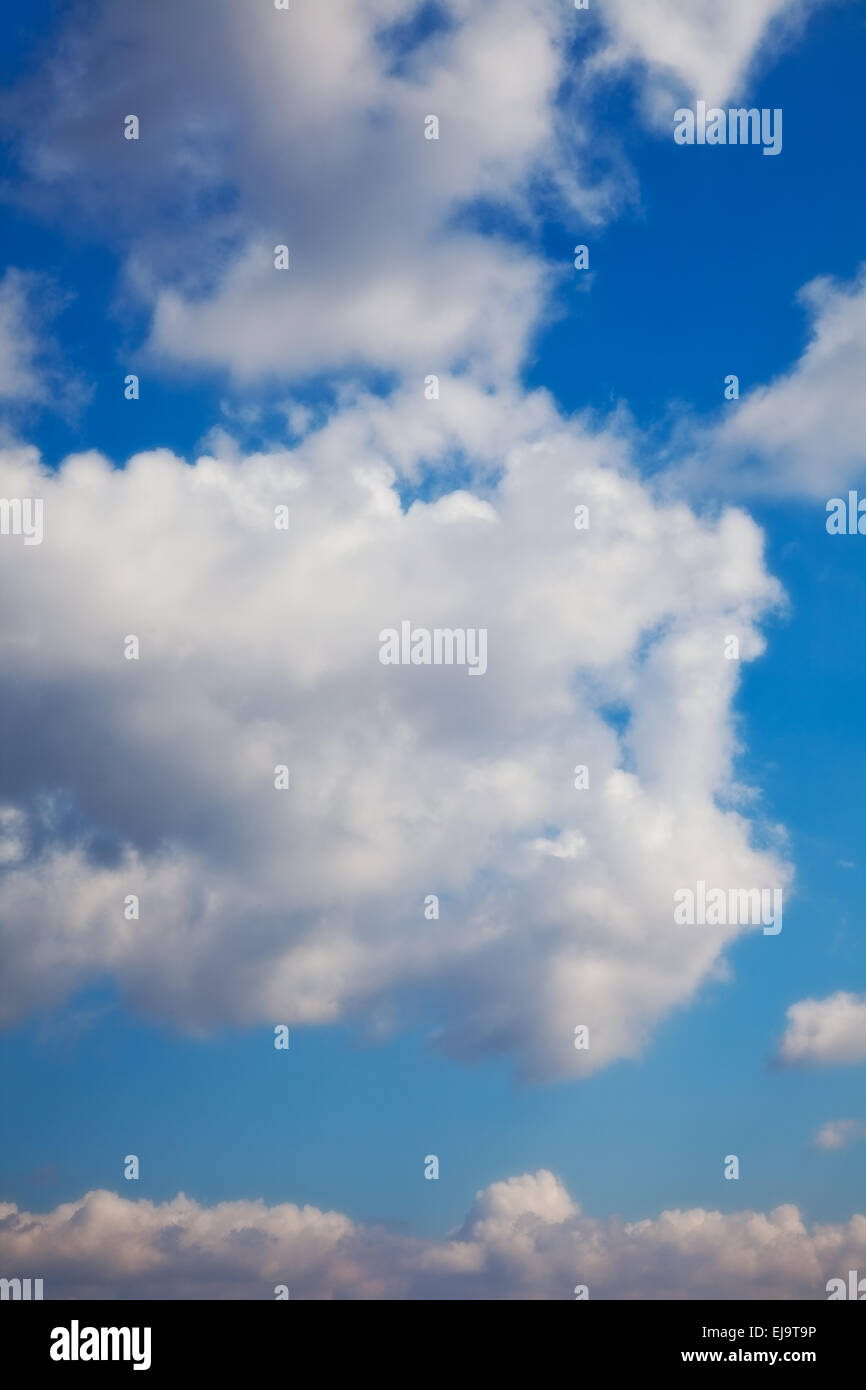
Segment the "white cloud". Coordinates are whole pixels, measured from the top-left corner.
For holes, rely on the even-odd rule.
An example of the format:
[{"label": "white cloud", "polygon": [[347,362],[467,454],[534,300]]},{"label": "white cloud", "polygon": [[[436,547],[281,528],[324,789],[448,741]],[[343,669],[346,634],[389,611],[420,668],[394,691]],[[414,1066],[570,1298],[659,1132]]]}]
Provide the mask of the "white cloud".
[{"label": "white cloud", "polygon": [[845,1223],[808,1227],[795,1206],[781,1206],[767,1214],[749,1211],[728,1214],[700,1209],[668,1211],[639,1222],[601,1221],[584,1215],[556,1177],[544,1170],[495,1183],[480,1192],[462,1228],[445,1239],[422,1239],[357,1224],[342,1214],[288,1204],[268,1207],[260,1201],[224,1202],[209,1209],[181,1195],[161,1205],[97,1190],[42,1215],[0,1203],[0,1262],[5,1272],[40,1273],[46,1298],[273,1299],[276,1284],[287,1284],[292,1299],[573,1299],[575,1284],[587,1284],[591,1298],[824,1299],[827,1280],[863,1266],[866,1255],[866,1216],[854,1215]]},{"label": "white cloud", "polygon": [[[126,291],[148,307],[150,357],[167,369],[226,370],[242,384],[371,369],[413,375],[466,368],[483,380],[506,380],[521,364],[557,277],[572,275],[566,241],[561,261],[546,262],[533,237],[541,209],[565,210],[577,237],[634,197],[634,179],[621,149],[592,129],[588,81],[594,70],[640,63],[648,76],[652,110],[669,120],[677,91],[715,100],[740,87],[756,56],[812,8],[805,0],[734,0],[721,11],[714,0],[677,4],[669,0],[610,0],[598,11],[608,39],[587,61],[567,42],[583,20],[567,4],[536,0],[442,0],[443,22],[421,39],[412,26],[423,7],[414,0],[300,0],[286,13],[265,5],[240,10],[234,0],[153,0],[146,6],[98,5],[87,27],[76,23],[61,32],[54,57],[6,101],[9,118],[17,121],[28,204],[89,223],[123,249]],[[139,141],[124,140],[121,119],[130,112],[142,122]],[[274,270],[274,247],[290,248],[291,270]],[[424,139],[424,123],[431,114],[440,121],[440,140]],[[124,112],[113,75],[120,60],[124,71]]]},{"label": "white cloud", "polygon": [[[462,213],[478,196],[528,222],[527,189],[556,188],[586,220],[609,211],[610,187],[588,191],[568,165],[582,139],[555,104],[574,13],[538,0],[448,5],[449,25],[396,60],[387,26],[417,10],[396,0],[240,10],[233,2],[102,6],[87,27],[68,31],[22,107],[30,194],[110,225],[127,254],[128,280],[154,309],[150,346],[167,361],[224,366],[244,380],[367,365],[394,369],[411,382],[387,400],[346,401],[295,449],[243,459],[224,436],[193,466],[160,451],[115,470],[87,454],[49,475],[27,449],[6,451],[0,469],[6,495],[45,498],[44,545],[1,548],[0,569],[14,600],[1,621],[0,701],[14,752],[1,790],[9,816],[0,916],[10,979],[6,1017],[52,1003],[107,972],[137,1009],[183,1028],[362,1020],[431,999],[441,1044],[457,1055],[506,1050],[532,1076],[580,1074],[641,1052],[658,1021],[715,975],[736,929],[675,928],[672,892],[701,878],[719,886],[788,886],[778,849],[756,849],[735,774],[734,698],[739,663],[723,660],[724,637],[736,632],[747,660],[764,650],[758,624],[781,596],[764,567],[760,531],[737,509],[703,521],[637,479],[626,435],[563,423],[543,394],[525,397],[508,386],[542,306],[548,269],[522,243],[479,232]],[[391,670],[378,665],[378,632],[408,618],[417,625],[488,628],[490,671],[479,681],[450,670]],[[396,487],[430,470],[447,479],[456,463],[469,467],[472,484],[402,513]],[[442,375],[443,399],[425,403],[419,385],[427,370]],[[576,534],[570,520],[576,502],[592,505],[592,530]],[[291,764],[292,793],[273,792],[273,767]],[[425,922],[420,905],[430,892],[443,898],[439,922]],[[273,532],[277,502],[292,505],[291,534]],[[124,634],[141,637],[141,663],[121,660]],[[272,247],[290,244],[292,271],[273,271]],[[122,139],[124,113],[141,117],[141,140]],[[123,54],[125,113],[109,80]],[[142,920],[125,922],[122,901],[139,892]],[[573,789],[572,767],[590,765],[591,791]],[[425,115],[440,116],[442,140],[423,140]],[[591,1027],[588,1053],[571,1045],[577,1023]]]},{"label": "white cloud", "polygon": [[594,61],[601,68],[638,63],[645,69],[647,92],[655,118],[670,118],[680,98],[704,98],[710,106],[747,93],[746,83],[759,60],[788,39],[819,0],[730,0],[723,6],[712,0],[604,0],[604,18],[612,39]]},{"label": "white cloud", "polygon": [[866,1136],[866,1123],[853,1119],[826,1122],[815,1135],[815,1143],[817,1147],[827,1150],[838,1150],[844,1148]]},{"label": "white cloud", "polygon": [[857,1063],[866,1059],[866,998],[842,990],[824,999],[807,999],[791,1005],[787,1011],[788,1025],[779,1049],[780,1061],[790,1064],[825,1065]]},{"label": "white cloud", "polygon": [[[416,391],[346,407],[292,453],[201,459],[192,467],[164,451],[140,456],[118,471],[93,454],[70,459],[55,474],[41,471],[33,450],[6,451],[0,463],[0,491],[45,499],[45,542],[29,549],[10,536],[0,549],[4,593],[0,703],[9,750],[2,791],[27,857],[6,865],[0,887],[6,1018],[59,1000],[90,979],[110,974],[136,1009],[194,1032],[223,1025],[371,1020],[385,1001],[401,1012],[419,988],[433,1005],[441,1045],[458,1056],[505,1050],[530,1076],[582,1074],[641,1051],[659,1019],[692,999],[741,928],[676,927],[672,893],[701,879],[718,886],[786,886],[790,871],[773,850],[756,850],[732,764],[737,748],[731,709],[740,664],[723,659],[724,637],[736,632],[746,661],[764,649],[757,624],[780,595],[763,566],[761,532],[741,511],[699,521],[683,503],[663,504],[631,470],[626,438],[561,422],[546,397],[493,396],[448,379],[438,403]],[[487,627],[489,672],[478,680],[455,668],[380,666],[378,633],[406,619],[419,626]],[[395,484],[461,449],[476,471],[477,486],[401,511]],[[124,921],[121,905],[128,893],[141,895],[141,921]],[[439,921],[423,920],[423,899],[433,892],[443,900]],[[274,531],[273,506],[291,506],[291,532]],[[273,768],[291,766],[291,792],[273,790]],[[141,661],[122,659],[125,635],[140,637]],[[591,1027],[590,1051],[573,1048],[574,1025]],[[590,505],[590,530],[573,529],[575,504]],[[574,790],[575,764],[590,766],[590,791]],[[629,729],[617,733],[607,709],[629,712]]]},{"label": "white cloud", "polygon": [[767,385],[753,389],[729,412],[709,444],[716,467],[728,469],[727,483],[753,493],[766,492],[828,498],[836,494],[844,496],[863,479],[863,439],[866,432],[866,408],[862,384],[866,370],[866,272],[854,281],[843,285],[822,276],[806,285],[799,296],[813,318],[811,338],[804,352],[789,370]]},{"label": "white cloud", "polygon": [[[127,282],[154,309],[150,347],[163,363],[227,369],[240,379],[299,376],[362,367],[417,373],[446,371],[461,363],[480,376],[497,379],[515,370],[540,311],[550,273],[525,242],[493,231],[513,220],[530,231],[537,213],[526,193],[546,189],[580,208],[578,220],[597,219],[620,195],[608,180],[589,188],[581,173],[584,131],[556,108],[556,94],[565,71],[566,8],[535,0],[493,0],[481,6],[453,0],[443,6],[449,23],[413,46],[392,36],[422,7],[411,3],[301,0],[287,13],[262,5],[240,10],[234,0],[153,0],[144,7],[102,6],[86,29],[76,25],[28,93],[16,97],[29,198],[108,228],[128,253]],[[496,210],[484,233],[465,213],[480,200]],[[140,117],[140,141],[121,138],[125,111]],[[124,112],[120,112],[113,70],[120,52],[124,68]],[[290,248],[291,269],[274,270],[274,246]],[[425,140],[425,118],[439,117],[440,140]]]},{"label": "white cloud", "polygon": [[[787,37],[818,0],[733,0],[721,10],[715,0],[608,0],[597,12],[606,39],[587,60],[569,42],[583,21],[568,4],[537,0],[442,0],[440,25],[419,39],[420,0],[298,0],[287,13],[263,5],[240,9],[234,0],[151,0],[147,6],[116,6],[105,0],[84,27],[76,21],[61,32],[52,59],[6,100],[7,116],[17,124],[28,205],[88,222],[123,249],[126,290],[150,310],[149,350],[163,368],[224,369],[242,383],[372,369],[408,375],[466,368],[484,380],[503,381],[521,365],[556,278],[572,275],[567,241],[553,265],[543,257],[533,236],[542,209],[566,215],[576,238],[634,197],[634,178],[622,150],[592,127],[589,80],[594,71],[639,64],[648,81],[651,116],[669,121],[678,93],[719,100],[741,88],[758,55]],[[121,122],[129,112],[142,122],[139,141],[124,140]],[[273,269],[274,246],[290,246],[291,270]],[[424,120],[432,114],[440,121],[440,140],[424,140]],[[123,61],[124,112],[120,112],[114,72]]]}]

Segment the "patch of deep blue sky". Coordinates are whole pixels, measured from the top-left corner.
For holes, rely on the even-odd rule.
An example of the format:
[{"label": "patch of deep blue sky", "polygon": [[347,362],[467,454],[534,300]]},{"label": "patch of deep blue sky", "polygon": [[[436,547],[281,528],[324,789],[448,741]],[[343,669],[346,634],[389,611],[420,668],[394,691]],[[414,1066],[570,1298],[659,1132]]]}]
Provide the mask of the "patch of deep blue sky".
[{"label": "patch of deep blue sky", "polygon": [[[799,885],[778,938],[751,935],[731,952],[733,980],[706,984],[694,1003],[668,1018],[640,1063],[621,1063],[586,1083],[515,1087],[509,1061],[487,1058],[468,1066],[432,1053],[427,1042],[436,1001],[405,1000],[411,1030],[384,1044],[365,1042],[352,1027],[294,1031],[290,1053],[275,1053],[268,1028],[194,1043],[144,1023],[120,1006],[108,980],[61,1009],[12,1031],[0,1044],[5,1095],[0,1197],[40,1208],[101,1185],[160,1200],[182,1189],[204,1201],[241,1197],[308,1202],[434,1231],[460,1219],[479,1185],[529,1169],[553,1167],[590,1213],[641,1217],[666,1206],[765,1207],[793,1200],[815,1219],[840,1219],[865,1202],[863,1148],[823,1154],[811,1146],[811,1134],[827,1119],[866,1116],[862,1066],[777,1072],[768,1063],[791,1001],[866,986],[862,789],[866,782],[866,741],[863,730],[866,555],[858,538],[828,538],[821,502],[765,505],[754,511],[767,533],[768,563],[790,593],[790,615],[768,625],[768,654],[745,669],[737,712],[744,744],[741,775],[763,790],[758,813],[788,826]],[[722,379],[736,371],[745,390],[791,366],[805,344],[808,329],[795,292],[818,273],[851,278],[864,255],[862,66],[866,41],[863,7],[841,6],[815,15],[799,45],[758,76],[749,104],[784,108],[784,151],[777,159],[750,148],[683,148],[644,130],[635,86],[621,82],[596,93],[592,119],[620,136],[639,177],[640,201],[601,231],[550,216],[541,233],[545,253],[568,267],[575,242],[590,244],[593,279],[588,294],[570,272],[526,372],[527,384],[548,386],[566,410],[628,404],[639,424],[663,439],[672,404],[705,414],[722,410]],[[147,326],[114,315],[117,255],[72,227],[41,224],[6,202],[0,213],[4,263],[47,272],[71,300],[53,325],[62,358],[92,392],[77,418],[33,412],[22,426],[53,464],[72,448],[97,447],[119,462],[139,449],[167,445],[188,456],[234,394],[226,380],[144,369],[141,401],[125,403],[119,383]],[[4,0],[0,71],[7,82],[29,63],[67,7],[34,0],[24,14]],[[389,36],[396,64],[407,62],[423,26]],[[142,1158],[141,1182],[120,1181],[122,1158],[131,1151]],[[741,1157],[741,1182],[722,1181],[722,1158],[731,1151]],[[321,409],[329,402],[330,382],[317,379],[303,393]],[[423,1156],[440,1154],[442,1180],[423,1182]],[[278,416],[270,413],[251,447],[274,438]],[[502,232],[490,209],[471,212]],[[3,187],[16,168],[7,151]]]}]

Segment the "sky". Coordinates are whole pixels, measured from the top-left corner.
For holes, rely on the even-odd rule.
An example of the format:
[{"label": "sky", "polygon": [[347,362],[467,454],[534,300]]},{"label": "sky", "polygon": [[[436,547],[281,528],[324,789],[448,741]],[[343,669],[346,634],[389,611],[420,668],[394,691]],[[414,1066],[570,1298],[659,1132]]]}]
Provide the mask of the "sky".
[{"label": "sky", "polygon": [[[0,60],[0,499],[40,499],[45,529],[36,545],[7,525],[0,537],[0,1276],[45,1278],[45,1297],[266,1298],[419,1299],[826,1298],[826,1281],[866,1267],[866,966],[862,795],[866,771],[863,536],[828,534],[828,503],[864,487],[866,316],[862,3],[827,0],[593,0],[585,12],[561,0],[351,0],[125,5],[2,1]],[[675,143],[674,112],[699,103],[782,111],[782,150]],[[403,623],[487,632],[487,670],[381,663],[379,634]],[[782,892],[783,926],[677,924],[673,894],[697,885]]]}]

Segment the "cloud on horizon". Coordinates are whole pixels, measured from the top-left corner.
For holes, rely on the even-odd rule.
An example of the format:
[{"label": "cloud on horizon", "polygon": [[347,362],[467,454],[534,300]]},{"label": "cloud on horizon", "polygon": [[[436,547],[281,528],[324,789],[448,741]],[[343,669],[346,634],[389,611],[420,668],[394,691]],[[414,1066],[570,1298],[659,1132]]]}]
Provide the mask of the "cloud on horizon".
[{"label": "cloud on horizon", "polygon": [[443,1239],[422,1239],[381,1227],[359,1225],[341,1213],[287,1203],[269,1207],[260,1201],[235,1201],[204,1207],[182,1195],[163,1203],[128,1199],[106,1190],[94,1191],[45,1213],[30,1213],[0,1202],[0,1265],[8,1277],[43,1277],[46,1299],[273,1299],[276,1285],[287,1285],[291,1299],[475,1299],[572,1300],[576,1285],[587,1285],[590,1299],[825,1299],[825,1282],[866,1264],[866,1216],[855,1214],[845,1223],[807,1225],[795,1205],[782,1205],[768,1213],[671,1210],[635,1223],[587,1217],[553,1173],[544,1170],[494,1183],[479,1192],[462,1226]]}]

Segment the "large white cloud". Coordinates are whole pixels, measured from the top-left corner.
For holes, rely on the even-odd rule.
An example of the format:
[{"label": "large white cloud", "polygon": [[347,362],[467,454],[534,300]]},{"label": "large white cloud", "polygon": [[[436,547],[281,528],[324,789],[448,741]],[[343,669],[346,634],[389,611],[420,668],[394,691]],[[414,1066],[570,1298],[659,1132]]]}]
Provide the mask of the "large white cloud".
[{"label": "large white cloud", "polygon": [[866,1060],[866,997],[841,990],[824,999],[806,999],[791,1005],[787,1011],[788,1025],[779,1047],[779,1058],[783,1063],[814,1065],[852,1064]]},{"label": "large white cloud", "polygon": [[[726,944],[745,929],[674,925],[673,891],[702,879],[719,888],[785,886],[790,872],[771,848],[754,848],[745,790],[735,784],[737,662],[724,659],[725,638],[738,635],[744,660],[762,652],[758,623],[780,594],[764,568],[760,530],[736,509],[702,520],[681,503],[663,503],[632,471],[625,436],[561,422],[546,397],[492,396],[447,379],[438,403],[413,392],[347,407],[290,453],[200,459],[193,467],[163,451],[139,456],[120,471],[87,454],[46,473],[32,450],[7,451],[0,462],[0,494],[44,499],[45,541],[34,547],[11,535],[0,546],[0,577],[7,600],[0,621],[0,705],[8,750],[1,791],[6,808],[0,916],[7,985],[1,1007],[8,1020],[108,973],[136,1008],[191,1031],[233,1023],[320,1023],[348,1017],[397,1027],[416,989],[432,1009],[442,1045],[458,1055],[507,1050],[529,1075],[578,1075],[641,1051],[656,1022],[721,968]],[[407,619],[417,626],[488,629],[488,673],[473,680],[461,668],[381,666],[378,633]],[[440,468],[458,445],[477,473],[477,485],[401,510],[396,487],[427,461]],[[123,919],[125,895],[141,895],[141,920]],[[291,531],[274,530],[274,506],[291,506]],[[291,767],[291,791],[273,789],[275,765]],[[425,895],[441,896],[440,920],[423,919]],[[590,530],[574,530],[574,506],[590,505]],[[574,1049],[575,1025],[590,1026],[590,1051]],[[126,635],[140,638],[141,661],[123,659]],[[574,789],[575,765],[589,765],[590,790]]]},{"label": "large white cloud", "polygon": [[[238,378],[294,376],[357,365],[393,368],[409,382],[387,399],[347,401],[294,451],[240,458],[226,440],[193,466],[159,451],[116,469],[88,454],[45,473],[32,450],[7,450],[0,464],[2,494],[45,498],[45,544],[3,543],[0,699],[12,750],[0,789],[0,928],[11,987],[0,1002],[6,1019],[49,1004],[107,972],[138,1009],[184,1028],[356,1018],[385,1029],[423,998],[451,1052],[510,1051],[529,1075],[579,1074],[641,1051],[656,1022],[724,968],[724,947],[738,930],[673,925],[672,892],[702,879],[721,887],[784,886],[790,875],[773,847],[755,848],[746,791],[735,784],[737,663],[723,659],[724,638],[738,635],[744,660],[761,654],[760,620],[781,596],[764,569],[760,531],[738,510],[702,519],[638,481],[626,435],[563,423],[543,395],[524,397],[507,384],[523,356],[548,275],[540,258],[460,216],[478,196],[525,219],[541,181],[590,220],[609,208],[609,187],[588,192],[570,158],[581,139],[555,102],[575,13],[534,0],[445,6],[447,24],[418,45],[396,40],[394,26],[419,10],[396,0],[240,10],[232,2],[100,7],[66,32],[23,107],[29,197],[77,208],[119,237],[132,283],[154,310],[150,345],[166,359],[228,367]],[[382,668],[377,633],[407,618],[417,625],[488,628],[490,671],[478,681],[452,670]],[[436,470],[447,495],[402,512],[397,491]],[[428,370],[443,374],[443,399],[425,402],[419,383]],[[127,893],[141,894],[142,920],[127,923],[120,908]],[[591,530],[575,533],[571,515],[576,502],[591,505]],[[141,117],[141,140],[124,141],[120,121],[130,111]],[[293,270],[273,271],[272,246],[290,243]],[[291,764],[291,794],[272,790],[274,765]],[[273,506],[292,505],[292,532],[274,532]],[[425,921],[420,904],[432,892],[443,898],[440,920]],[[122,637],[140,636],[142,661],[122,661]],[[574,764],[590,765],[591,791],[573,789]],[[423,140],[424,115],[440,116],[442,140]],[[456,464],[474,479],[462,492],[446,482]],[[571,1044],[578,1023],[591,1027],[588,1053]],[[123,111],[109,74],[123,61]]]},{"label": "large white cloud", "polygon": [[545,1170],[495,1183],[480,1192],[462,1228],[445,1239],[422,1239],[357,1224],[339,1213],[285,1204],[269,1207],[260,1201],[236,1201],[207,1208],[181,1195],[161,1205],[97,1190],[42,1215],[0,1203],[0,1265],[9,1277],[43,1277],[45,1298],[272,1299],[277,1285],[287,1285],[291,1299],[573,1299],[576,1284],[586,1285],[590,1298],[825,1299],[827,1279],[843,1277],[866,1262],[866,1217],[854,1214],[848,1222],[808,1227],[795,1205],[780,1206],[767,1214],[750,1211],[728,1214],[700,1209],[668,1211],[639,1222],[601,1221],[584,1215],[557,1178]]}]

